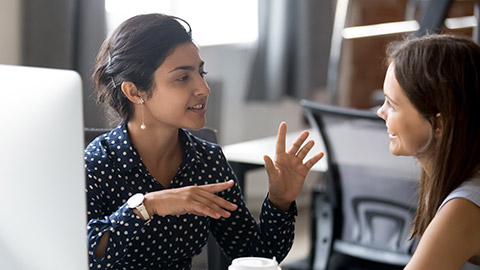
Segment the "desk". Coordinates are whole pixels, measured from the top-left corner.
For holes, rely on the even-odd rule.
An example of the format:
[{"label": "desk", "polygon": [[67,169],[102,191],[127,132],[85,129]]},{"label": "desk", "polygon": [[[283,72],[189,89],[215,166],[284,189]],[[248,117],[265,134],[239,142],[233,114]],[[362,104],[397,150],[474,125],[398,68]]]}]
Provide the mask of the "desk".
[{"label": "desk", "polygon": [[[241,188],[245,191],[245,175],[249,170],[264,167],[263,155],[267,155],[274,159],[276,140],[277,136],[272,136],[270,137],[262,138],[233,144],[222,147],[224,153],[227,159],[235,173],[239,182]],[[303,161],[306,161],[318,153],[325,152],[323,142],[319,134],[309,129],[310,134],[306,141],[313,140],[315,143],[313,147]],[[293,142],[304,130],[288,132],[286,136],[286,146],[287,152]],[[326,172],[327,168],[327,163],[326,158],[323,158],[312,167],[311,171]]]}]

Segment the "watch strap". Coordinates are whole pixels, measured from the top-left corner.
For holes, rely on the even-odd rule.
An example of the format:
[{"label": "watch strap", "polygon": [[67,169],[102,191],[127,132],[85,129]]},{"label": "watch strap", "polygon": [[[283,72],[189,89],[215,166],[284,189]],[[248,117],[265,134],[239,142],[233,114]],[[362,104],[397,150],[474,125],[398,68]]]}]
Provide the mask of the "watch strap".
[{"label": "watch strap", "polygon": [[147,211],[145,206],[142,201],[142,203],[135,208],[138,210],[145,221],[150,221],[151,218]]}]

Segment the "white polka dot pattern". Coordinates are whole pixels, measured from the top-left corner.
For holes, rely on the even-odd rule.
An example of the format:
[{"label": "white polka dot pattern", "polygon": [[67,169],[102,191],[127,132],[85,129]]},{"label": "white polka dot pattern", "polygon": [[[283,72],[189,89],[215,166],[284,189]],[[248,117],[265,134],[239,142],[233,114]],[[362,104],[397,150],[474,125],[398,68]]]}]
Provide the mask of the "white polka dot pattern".
[{"label": "white polka dot pattern", "polygon": [[[150,223],[146,223],[136,215],[126,205],[127,199],[137,192],[146,193],[164,189],[164,187],[151,176],[131,142],[128,135],[125,124],[121,123],[116,129],[95,139],[85,150],[86,185],[87,201],[89,257],[90,269],[191,269],[191,257],[200,253],[211,231],[228,257],[253,256],[274,257],[281,261],[287,254],[293,242],[296,207],[293,203],[291,211],[285,213],[277,209],[265,198],[258,225],[246,206],[236,179],[219,146],[202,140],[183,130],[179,130],[179,137],[185,145],[184,160],[168,188],[177,188],[187,186],[222,182],[234,179],[236,183],[232,188],[217,194],[240,207],[228,218],[213,219],[190,214],[182,215],[154,216]],[[101,236],[109,231],[109,239],[104,257],[95,259],[94,254]]]}]

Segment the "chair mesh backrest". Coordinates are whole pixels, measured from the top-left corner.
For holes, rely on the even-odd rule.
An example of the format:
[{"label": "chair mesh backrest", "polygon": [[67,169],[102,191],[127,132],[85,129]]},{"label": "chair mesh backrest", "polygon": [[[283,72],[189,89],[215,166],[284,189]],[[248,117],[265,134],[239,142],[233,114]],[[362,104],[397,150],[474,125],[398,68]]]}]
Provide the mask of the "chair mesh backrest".
[{"label": "chair mesh backrest", "polygon": [[319,132],[324,141],[326,149],[326,156],[329,167],[329,180],[339,193],[334,196],[340,206],[343,227],[340,234],[340,238],[345,241],[388,250],[410,252],[411,243],[406,241],[409,235],[417,201],[417,183],[419,176],[419,167],[416,161],[411,157],[397,157],[392,155],[389,150],[389,141],[385,122],[372,111],[348,109],[319,104],[307,101],[301,101],[311,126]]}]

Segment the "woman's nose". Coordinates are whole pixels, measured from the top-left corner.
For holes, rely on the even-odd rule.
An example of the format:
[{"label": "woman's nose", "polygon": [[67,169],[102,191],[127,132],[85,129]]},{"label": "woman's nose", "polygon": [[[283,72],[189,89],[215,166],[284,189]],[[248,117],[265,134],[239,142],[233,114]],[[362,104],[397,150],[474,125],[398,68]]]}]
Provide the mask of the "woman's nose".
[{"label": "woman's nose", "polygon": [[197,86],[197,91],[196,91],[198,95],[203,95],[207,96],[209,95],[211,91],[206,81],[207,80],[202,79],[199,83],[198,88]]},{"label": "woman's nose", "polygon": [[377,110],[377,115],[381,118],[385,120],[386,120],[386,118],[384,110],[385,104],[381,104],[383,105]]}]

